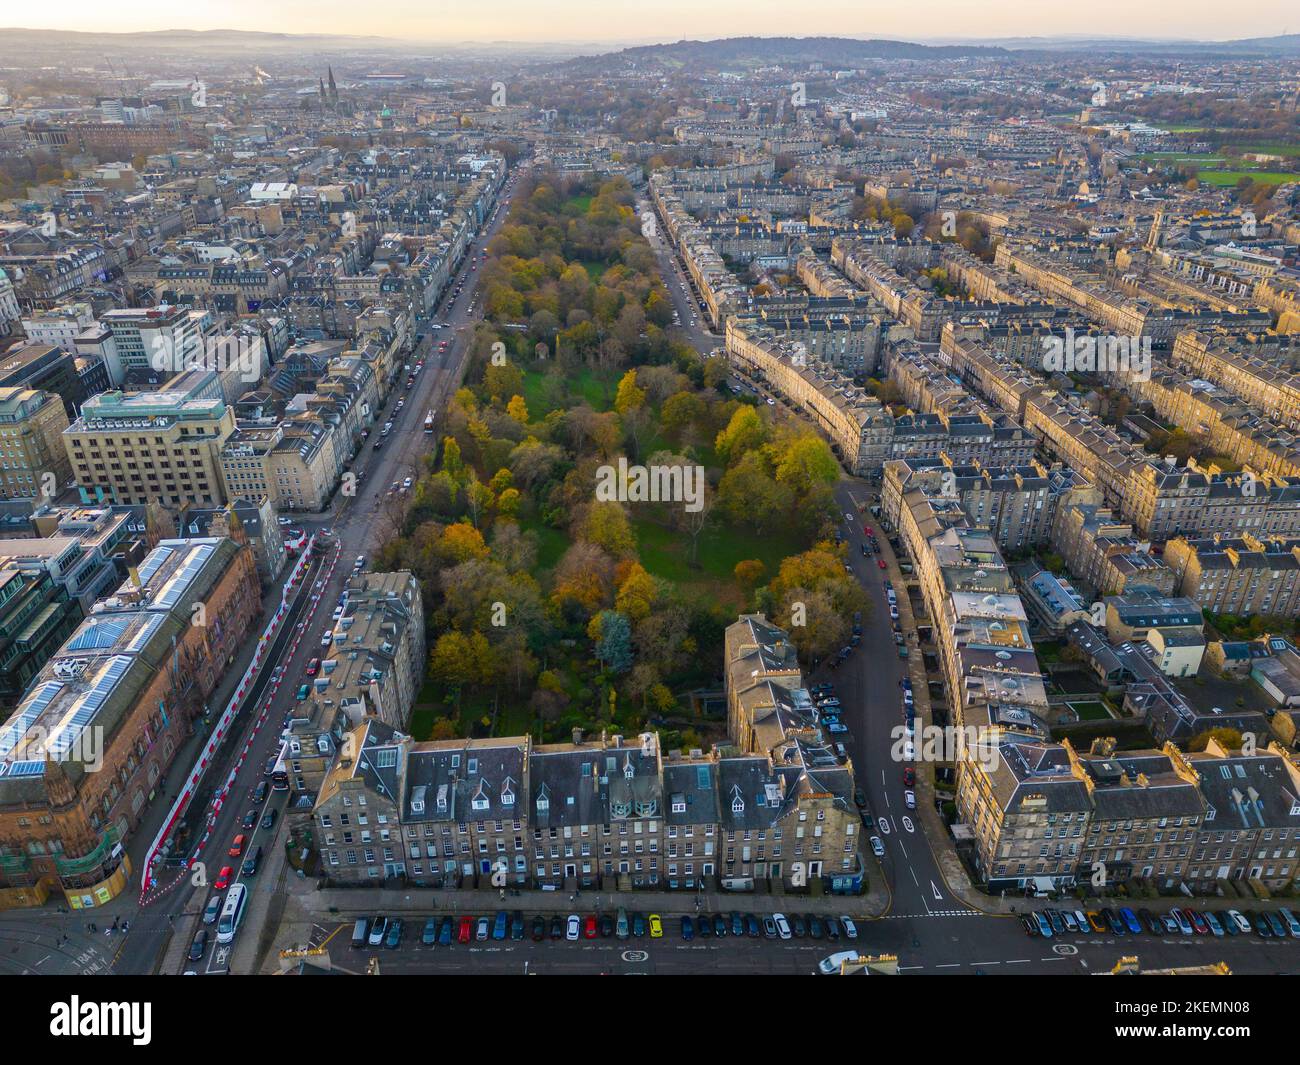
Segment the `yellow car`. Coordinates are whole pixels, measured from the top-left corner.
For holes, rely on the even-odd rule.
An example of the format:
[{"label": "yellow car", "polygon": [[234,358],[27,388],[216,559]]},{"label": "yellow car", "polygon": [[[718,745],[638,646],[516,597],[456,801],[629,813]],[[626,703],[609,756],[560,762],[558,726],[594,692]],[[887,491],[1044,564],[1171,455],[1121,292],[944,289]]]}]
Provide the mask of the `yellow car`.
[{"label": "yellow car", "polygon": [[661,920],[659,914],[652,914],[648,917],[650,938],[658,939],[663,937],[663,929]]}]

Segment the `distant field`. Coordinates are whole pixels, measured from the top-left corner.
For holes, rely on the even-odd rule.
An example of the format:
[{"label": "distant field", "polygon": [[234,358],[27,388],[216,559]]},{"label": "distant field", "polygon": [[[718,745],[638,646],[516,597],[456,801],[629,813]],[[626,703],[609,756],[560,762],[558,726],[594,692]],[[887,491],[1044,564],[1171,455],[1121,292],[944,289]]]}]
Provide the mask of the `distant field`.
[{"label": "distant field", "polygon": [[1219,186],[1235,186],[1242,177],[1248,177],[1258,183],[1267,184],[1279,184],[1290,181],[1300,180],[1300,174],[1284,172],[1244,170],[1209,170],[1203,169],[1198,171],[1197,177],[1200,181]]}]

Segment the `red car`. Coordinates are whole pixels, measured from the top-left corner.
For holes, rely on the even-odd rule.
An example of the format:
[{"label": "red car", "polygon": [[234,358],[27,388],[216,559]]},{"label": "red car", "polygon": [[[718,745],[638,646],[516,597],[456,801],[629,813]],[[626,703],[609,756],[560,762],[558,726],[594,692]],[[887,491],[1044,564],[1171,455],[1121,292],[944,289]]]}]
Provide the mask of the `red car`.
[{"label": "red car", "polygon": [[219,891],[227,888],[233,876],[233,867],[229,866],[222,867],[214,884],[214,889]]},{"label": "red car", "polygon": [[241,834],[235,837],[228,852],[229,857],[237,857],[242,853],[245,843],[245,836]]},{"label": "red car", "polygon": [[915,770],[911,767],[905,767],[903,771],[903,782],[905,787],[910,788],[915,785]]},{"label": "red car", "polygon": [[320,662],[320,658],[311,659],[306,668],[305,672],[307,676],[315,676],[319,670]]},{"label": "red car", "polygon": [[1184,908],[1183,913],[1184,915],[1192,925],[1196,933],[1200,935],[1209,935],[1210,929],[1208,924],[1200,913],[1196,911]]},{"label": "red car", "polygon": [[868,536],[874,536],[874,533],[872,527],[868,525],[863,525],[864,533]]},{"label": "red car", "polygon": [[587,915],[584,922],[583,934],[585,939],[595,939],[598,933],[597,924],[597,918],[593,915]]},{"label": "red car", "polygon": [[473,918],[470,916],[463,916],[460,920],[457,935],[457,941],[462,944],[466,944],[470,942],[473,934]]},{"label": "red car", "polygon": [[884,559],[878,559],[878,565],[879,569],[884,570],[888,567]]}]

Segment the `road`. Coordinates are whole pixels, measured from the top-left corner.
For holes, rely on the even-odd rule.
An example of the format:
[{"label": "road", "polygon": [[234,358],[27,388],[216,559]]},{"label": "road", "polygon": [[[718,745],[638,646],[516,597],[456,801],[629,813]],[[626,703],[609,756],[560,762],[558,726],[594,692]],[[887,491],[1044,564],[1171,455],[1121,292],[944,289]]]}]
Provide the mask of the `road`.
[{"label": "road", "polygon": [[[283,668],[285,679],[260,718],[267,726],[255,729],[253,715],[248,715],[205,778],[205,785],[221,785],[242,753],[244,760],[211,830],[209,843],[200,857],[205,863],[209,884],[227,863],[239,874],[242,859],[226,856],[232,839],[242,832],[247,838],[245,854],[260,845],[269,856],[283,824],[284,795],[272,794],[265,805],[279,810],[273,829],[242,829],[243,814],[253,808],[252,793],[264,777],[264,764],[280,750],[280,724],[293,706],[308,661],[319,653],[319,638],[351,572],[356,555],[370,555],[383,531],[374,516],[391,483],[416,474],[438,435],[423,433],[424,414],[432,407],[441,415],[460,378],[478,311],[473,295],[477,274],[473,266],[504,219],[519,171],[498,198],[500,207],[470,247],[432,320],[446,323],[445,329],[425,331],[410,359],[410,366],[423,357],[426,365],[409,391],[400,378],[376,420],[376,427],[390,418],[395,424],[389,439],[377,453],[372,447],[376,429],[356,457],[352,471],[362,473],[353,496],[340,491],[326,514],[294,516],[294,522],[309,530],[330,529],[337,542],[337,563],[329,573],[332,551],[304,582],[319,598],[313,609],[308,596],[301,596],[301,609],[287,620],[272,652],[265,662],[249,705],[257,705],[275,667]],[[189,891],[179,887],[129,916],[131,928],[120,944],[113,968],[115,973],[152,973],[173,924],[184,908]],[[191,966],[201,972],[225,972],[229,953],[210,946],[204,960]],[[258,935],[260,931],[246,922],[240,938]],[[448,340],[448,351],[441,355],[435,350],[440,340]],[[407,399],[400,413],[395,408],[400,398]],[[454,294],[458,282],[465,282],[459,296]],[[291,653],[292,636],[301,636]]]},{"label": "road", "polygon": [[645,236],[657,258],[662,279],[669,293],[679,321],[672,327],[680,337],[704,354],[723,345],[723,338],[708,330],[708,322],[699,306],[700,301],[692,282],[666,238],[666,229],[661,218],[654,212],[653,204],[647,199],[638,199],[636,207],[638,216],[644,220],[648,213],[654,216],[655,226]]},{"label": "road", "polygon": [[852,948],[869,955],[894,954],[901,973],[937,975],[1077,975],[1109,971],[1121,957],[1136,955],[1145,969],[1227,962],[1235,974],[1274,974],[1294,972],[1300,965],[1300,940],[1261,939],[1255,936],[1174,938],[1094,936],[1070,936],[1048,940],[1026,937],[1017,918],[984,916],[967,910],[969,916],[893,916],[871,921],[858,920],[859,936],[856,941],[798,938],[787,941],[731,937],[681,941],[677,917],[665,917],[663,940],[631,939],[491,941],[428,947],[419,942],[424,916],[408,916],[403,944],[397,949],[350,948],[351,924],[334,926],[326,947],[333,967],[350,972],[365,972],[370,958],[378,959],[383,974],[468,973],[609,974],[697,974],[704,971],[734,974],[809,974],[826,955]]}]

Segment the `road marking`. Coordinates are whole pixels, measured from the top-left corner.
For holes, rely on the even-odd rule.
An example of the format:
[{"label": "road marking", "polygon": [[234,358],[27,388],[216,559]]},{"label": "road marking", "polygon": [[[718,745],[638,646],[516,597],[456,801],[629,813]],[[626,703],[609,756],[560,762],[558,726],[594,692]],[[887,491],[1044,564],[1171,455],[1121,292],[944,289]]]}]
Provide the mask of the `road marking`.
[{"label": "road marking", "polygon": [[929,882],[936,900],[942,900],[943,897],[939,890],[932,880]]}]

